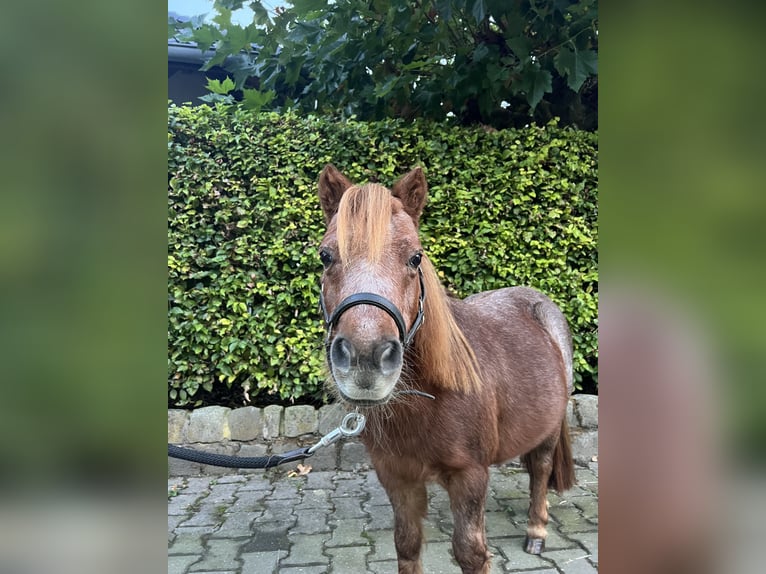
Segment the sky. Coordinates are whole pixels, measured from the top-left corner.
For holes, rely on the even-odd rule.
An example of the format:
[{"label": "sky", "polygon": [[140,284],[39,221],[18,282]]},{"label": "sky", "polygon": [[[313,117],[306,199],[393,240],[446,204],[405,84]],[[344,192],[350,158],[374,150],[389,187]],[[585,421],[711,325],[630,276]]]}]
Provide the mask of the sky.
[{"label": "sky", "polygon": [[[213,8],[213,0],[168,0],[168,11],[190,17],[205,14],[209,15],[207,19],[215,15]],[[249,24],[252,20],[252,11],[246,5],[241,9],[233,12],[232,21],[243,26]],[[277,6],[283,5],[286,3],[277,0],[263,2],[264,7],[270,10]]]}]

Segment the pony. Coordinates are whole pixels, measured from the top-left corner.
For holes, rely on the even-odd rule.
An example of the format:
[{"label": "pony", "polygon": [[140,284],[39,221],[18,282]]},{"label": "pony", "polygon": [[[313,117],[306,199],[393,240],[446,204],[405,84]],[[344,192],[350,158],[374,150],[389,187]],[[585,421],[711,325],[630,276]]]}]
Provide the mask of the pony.
[{"label": "pony", "polygon": [[376,183],[355,185],[330,163],[319,175],[318,195],[327,228],[318,250],[322,265],[321,305],[327,325],[325,345],[329,389],[344,403],[365,415],[367,423],[360,437],[393,508],[395,544],[399,573],[422,573],[423,520],[427,512],[427,483],[436,482],[447,490],[454,519],[452,546],[454,557],[464,573],[488,573],[491,568],[484,521],[490,466],[520,456],[530,476],[530,502],[524,551],[538,555],[543,550],[548,518],[546,495],[549,488],[561,492],[572,487],[575,480],[565,408],[572,389],[572,338],[564,315],[548,297],[529,287],[512,287],[478,293],[461,300],[447,293],[419,240],[419,221],[427,200],[427,183],[422,170],[416,166],[389,189]]}]

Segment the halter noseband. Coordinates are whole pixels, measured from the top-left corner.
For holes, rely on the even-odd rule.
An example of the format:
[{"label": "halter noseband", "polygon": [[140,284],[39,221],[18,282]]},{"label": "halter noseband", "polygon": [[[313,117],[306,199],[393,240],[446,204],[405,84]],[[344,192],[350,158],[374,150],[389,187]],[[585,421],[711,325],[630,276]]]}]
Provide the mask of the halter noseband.
[{"label": "halter noseband", "polygon": [[362,305],[371,305],[383,310],[395,321],[399,334],[399,339],[403,347],[407,347],[424,320],[424,303],[426,295],[422,271],[418,266],[418,271],[420,290],[417,315],[410,330],[406,330],[405,322],[399,309],[388,299],[378,294],[363,292],[353,294],[342,300],[332,313],[328,314],[324,303],[323,286],[320,295],[320,303],[327,329],[327,335],[328,341],[331,332],[344,312],[355,306]]}]

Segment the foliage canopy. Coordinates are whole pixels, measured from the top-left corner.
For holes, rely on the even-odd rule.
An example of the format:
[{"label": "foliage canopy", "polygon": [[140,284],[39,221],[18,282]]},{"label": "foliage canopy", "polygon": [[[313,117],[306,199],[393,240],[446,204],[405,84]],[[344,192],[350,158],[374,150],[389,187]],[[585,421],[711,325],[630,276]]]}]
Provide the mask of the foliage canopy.
[{"label": "foliage canopy", "polygon": [[269,12],[260,1],[247,2],[255,17],[246,27],[232,22],[232,11],[243,7],[243,0],[215,0],[216,17],[206,22],[199,18],[183,23],[169,18],[168,37],[196,43],[201,50],[215,50],[203,69],[219,64],[231,73],[232,81],[227,87],[212,81],[208,101],[242,99],[243,105],[254,110],[295,108],[304,112],[339,113],[364,120],[428,118],[441,121],[448,115],[463,125],[481,123],[499,128],[524,125],[533,120],[542,125],[557,116],[562,124],[594,131],[597,126],[597,0],[416,0],[391,2],[383,0],[294,0],[288,8]]}]

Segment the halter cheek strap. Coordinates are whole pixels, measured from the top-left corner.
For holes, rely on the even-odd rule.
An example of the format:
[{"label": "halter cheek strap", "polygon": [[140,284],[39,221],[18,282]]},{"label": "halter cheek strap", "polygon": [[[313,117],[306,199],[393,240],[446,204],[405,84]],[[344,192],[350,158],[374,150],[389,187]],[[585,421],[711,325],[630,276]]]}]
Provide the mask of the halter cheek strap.
[{"label": "halter cheek strap", "polygon": [[320,295],[320,304],[328,331],[328,337],[344,312],[353,307],[360,305],[371,305],[383,310],[392,318],[398,329],[400,341],[404,347],[408,346],[417,331],[424,321],[424,303],[426,295],[422,271],[418,266],[420,293],[418,303],[418,312],[411,328],[408,332],[400,310],[389,300],[381,295],[367,292],[355,293],[342,300],[332,313],[328,314],[324,303],[323,286]]}]

